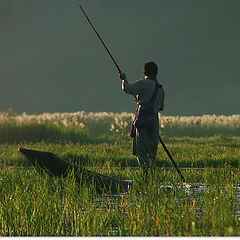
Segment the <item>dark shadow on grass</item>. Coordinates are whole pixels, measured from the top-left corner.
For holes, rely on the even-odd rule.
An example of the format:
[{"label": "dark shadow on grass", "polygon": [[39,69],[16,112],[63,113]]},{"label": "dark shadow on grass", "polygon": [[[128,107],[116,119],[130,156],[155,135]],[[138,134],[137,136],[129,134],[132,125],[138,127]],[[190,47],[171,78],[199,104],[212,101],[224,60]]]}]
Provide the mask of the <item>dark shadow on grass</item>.
[{"label": "dark shadow on grass", "polygon": [[111,138],[107,136],[96,136],[88,131],[87,129],[83,129],[79,127],[59,127],[52,124],[43,123],[38,124],[34,123],[24,124],[20,126],[13,123],[5,123],[0,126],[0,144],[3,143],[17,144],[22,143],[35,143],[39,142],[56,143],[68,142],[85,144],[89,143],[90,144],[97,144],[105,142],[110,143],[112,142]]},{"label": "dark shadow on grass", "polygon": [[240,142],[236,139],[234,139],[234,136],[216,135],[218,136],[208,137],[179,137],[181,138],[176,137],[172,137],[164,136],[162,137],[165,143],[168,144],[186,144],[198,146],[202,146],[204,144],[205,146],[206,142],[209,146],[231,147],[232,148],[240,148]]},{"label": "dark shadow on grass", "polygon": [[[222,168],[226,165],[227,165],[234,168],[238,168],[239,166],[239,161],[236,159],[220,159],[216,160],[208,159],[201,159],[199,160],[191,161],[183,160],[177,164],[179,168],[205,168],[209,167],[214,168]],[[157,160],[156,164],[158,168],[159,167],[170,168],[174,168],[173,164],[169,161],[167,160]]]},{"label": "dark shadow on grass", "polygon": [[221,126],[217,127],[218,126],[199,126],[195,125],[191,126],[168,126],[168,124],[165,128],[161,129],[161,134],[170,137],[198,137],[196,138],[203,137],[213,137],[217,135],[230,136],[228,137],[235,136],[240,136],[240,127],[232,128],[228,126],[226,127]]}]

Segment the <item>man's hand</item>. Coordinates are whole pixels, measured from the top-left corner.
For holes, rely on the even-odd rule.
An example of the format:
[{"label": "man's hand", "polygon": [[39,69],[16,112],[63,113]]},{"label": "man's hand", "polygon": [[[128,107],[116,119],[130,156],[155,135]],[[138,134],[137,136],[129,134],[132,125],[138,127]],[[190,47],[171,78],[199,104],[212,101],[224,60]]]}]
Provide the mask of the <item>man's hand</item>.
[{"label": "man's hand", "polygon": [[126,78],[126,74],[124,72],[120,72],[119,75],[119,76],[122,81],[122,90],[125,91],[125,85],[129,83],[128,82]]},{"label": "man's hand", "polygon": [[126,80],[126,74],[124,72],[120,72],[119,75],[120,79],[125,80]]}]

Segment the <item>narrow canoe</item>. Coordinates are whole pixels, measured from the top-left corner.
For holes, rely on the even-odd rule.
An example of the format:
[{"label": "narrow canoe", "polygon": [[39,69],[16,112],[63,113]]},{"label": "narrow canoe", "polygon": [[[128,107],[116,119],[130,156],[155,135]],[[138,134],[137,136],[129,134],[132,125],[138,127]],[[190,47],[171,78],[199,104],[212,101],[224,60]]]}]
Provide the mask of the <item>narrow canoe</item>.
[{"label": "narrow canoe", "polygon": [[79,183],[83,182],[90,183],[94,182],[96,189],[98,193],[107,192],[111,192],[112,194],[116,194],[120,192],[128,192],[132,184],[131,182],[124,180],[118,180],[117,178],[111,177],[88,170],[80,167],[74,164],[69,161],[62,159],[53,153],[49,152],[38,151],[24,148],[19,148],[19,150],[30,162],[34,166],[39,170],[44,170],[52,176],[61,177],[66,177],[70,171],[74,169],[76,179]]}]

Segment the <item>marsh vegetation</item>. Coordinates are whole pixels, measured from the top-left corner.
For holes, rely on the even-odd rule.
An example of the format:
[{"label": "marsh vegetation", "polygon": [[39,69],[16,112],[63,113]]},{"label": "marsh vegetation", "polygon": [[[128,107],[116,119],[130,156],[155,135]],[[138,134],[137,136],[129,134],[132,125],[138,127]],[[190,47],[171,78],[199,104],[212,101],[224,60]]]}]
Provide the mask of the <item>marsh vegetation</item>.
[{"label": "marsh vegetation", "polygon": [[[239,205],[240,197],[239,169],[240,143],[240,115],[226,116],[176,117],[161,116],[161,134],[164,141],[181,170],[187,182],[183,184],[160,144],[157,156],[157,167],[155,173],[150,180],[150,184],[146,184],[143,180],[136,159],[132,156],[131,141],[128,137],[128,133],[133,115],[126,113],[119,114],[109,113],[61,113],[34,115],[7,113],[0,113],[0,162],[1,166],[0,175],[0,236],[7,236],[240,236],[240,209]],[[97,194],[94,185],[90,183],[86,183],[80,186],[75,182],[72,172],[66,179],[60,178],[52,178],[46,174],[39,174],[17,150],[20,146],[37,150],[50,151],[67,160],[78,163],[85,167],[95,171],[120,178],[133,180],[133,187],[130,193],[114,195],[106,194]]]}]

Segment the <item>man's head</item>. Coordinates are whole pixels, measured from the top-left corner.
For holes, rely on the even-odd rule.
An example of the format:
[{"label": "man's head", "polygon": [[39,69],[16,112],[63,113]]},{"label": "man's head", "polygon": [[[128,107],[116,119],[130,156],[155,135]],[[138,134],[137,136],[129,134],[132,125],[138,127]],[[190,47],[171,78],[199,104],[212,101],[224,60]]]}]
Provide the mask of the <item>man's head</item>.
[{"label": "man's head", "polygon": [[144,66],[144,75],[151,78],[156,78],[156,77],[158,73],[158,68],[156,64],[152,61],[151,62],[145,63]]}]

